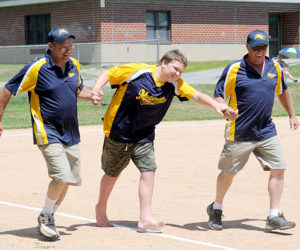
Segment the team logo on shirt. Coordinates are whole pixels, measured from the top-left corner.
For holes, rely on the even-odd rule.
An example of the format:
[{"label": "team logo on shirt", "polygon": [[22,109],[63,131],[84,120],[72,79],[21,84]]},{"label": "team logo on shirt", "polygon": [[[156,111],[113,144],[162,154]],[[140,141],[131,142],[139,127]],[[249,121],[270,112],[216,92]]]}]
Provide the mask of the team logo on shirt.
[{"label": "team logo on shirt", "polygon": [[277,77],[276,76],[276,74],[268,73],[268,77],[271,78]]},{"label": "team logo on shirt", "polygon": [[73,77],[75,74],[76,73],[68,73],[68,77]]},{"label": "team logo on shirt", "polygon": [[165,97],[157,98],[159,97],[149,96],[149,92],[145,92],[147,91],[145,89],[141,89],[138,96],[135,98],[138,100],[140,100],[140,104],[143,105],[155,105],[160,104],[166,102],[166,98]]}]

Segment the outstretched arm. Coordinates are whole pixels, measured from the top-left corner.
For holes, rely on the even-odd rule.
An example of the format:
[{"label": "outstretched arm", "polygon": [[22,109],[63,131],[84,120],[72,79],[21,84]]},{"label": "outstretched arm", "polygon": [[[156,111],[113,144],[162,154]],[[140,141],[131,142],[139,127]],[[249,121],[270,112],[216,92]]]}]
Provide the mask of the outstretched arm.
[{"label": "outstretched arm", "polygon": [[101,102],[104,96],[103,87],[107,84],[109,80],[106,74],[106,72],[103,72],[97,79],[93,88],[92,95],[92,101],[93,105],[99,105]]},{"label": "outstretched arm", "polygon": [[238,113],[237,109],[236,111],[226,105],[225,102],[220,102],[215,100],[209,96],[198,91],[197,90],[191,99],[198,103],[207,106],[209,106],[215,109],[220,115],[224,116],[230,120],[235,120],[237,117]]},{"label": "outstretched arm", "polygon": [[299,126],[299,122],[296,117],[294,111],[292,100],[290,93],[288,89],[286,89],[282,94],[278,96],[279,100],[281,104],[287,112],[289,117],[290,127],[290,128],[294,130],[298,128]]},{"label": "outstretched arm", "polygon": [[2,135],[3,129],[2,121],[2,117],[7,105],[9,102],[11,98],[12,94],[9,90],[4,87],[3,87],[0,93],[0,136]]}]

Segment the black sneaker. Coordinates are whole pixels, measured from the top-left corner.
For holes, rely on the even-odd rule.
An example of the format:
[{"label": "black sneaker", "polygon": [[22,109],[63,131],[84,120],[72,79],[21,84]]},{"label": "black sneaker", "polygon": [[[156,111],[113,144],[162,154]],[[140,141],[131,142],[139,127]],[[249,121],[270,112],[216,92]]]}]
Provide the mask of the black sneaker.
[{"label": "black sneaker", "polygon": [[215,230],[222,230],[223,228],[221,217],[222,217],[222,210],[216,209],[214,211],[213,206],[214,202],[208,206],[207,209],[207,213],[209,216],[209,220],[208,224],[210,229]]},{"label": "black sneaker", "polygon": [[283,214],[279,214],[278,216],[271,218],[269,216],[267,217],[266,226],[265,228],[268,230],[277,230],[275,229],[284,230],[294,228],[296,225],[296,223],[291,221],[287,221]]},{"label": "black sneaker", "polygon": [[44,214],[40,214],[38,217],[38,229],[41,234],[48,238],[54,238],[52,239],[59,238],[59,236],[60,236],[57,230],[56,231],[55,223],[53,215]]}]

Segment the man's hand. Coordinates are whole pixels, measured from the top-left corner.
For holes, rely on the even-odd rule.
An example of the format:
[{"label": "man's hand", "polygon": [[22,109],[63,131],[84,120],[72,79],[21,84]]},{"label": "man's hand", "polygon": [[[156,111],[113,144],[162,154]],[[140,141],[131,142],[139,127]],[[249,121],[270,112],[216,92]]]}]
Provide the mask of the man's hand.
[{"label": "man's hand", "polygon": [[292,130],[296,130],[299,126],[299,122],[295,116],[294,116],[289,119],[290,125],[290,127]]},{"label": "man's hand", "polygon": [[219,107],[217,108],[217,112],[221,115],[226,117],[227,119],[231,120],[235,120],[237,118],[238,114],[238,110],[234,110],[228,106],[224,103],[223,105],[223,103],[219,103]]},{"label": "man's hand", "polygon": [[101,102],[104,96],[104,93],[102,89],[95,89],[92,91],[92,95],[91,100],[93,105],[98,106]]}]

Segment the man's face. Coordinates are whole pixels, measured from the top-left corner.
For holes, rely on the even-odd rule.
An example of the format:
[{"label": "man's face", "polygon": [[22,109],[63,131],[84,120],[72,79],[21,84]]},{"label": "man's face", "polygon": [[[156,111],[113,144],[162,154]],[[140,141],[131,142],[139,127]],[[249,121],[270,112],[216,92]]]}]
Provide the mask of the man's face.
[{"label": "man's face", "polygon": [[58,43],[58,42],[49,43],[48,45],[51,52],[51,54],[55,63],[59,64],[61,63],[65,63],[69,61],[72,51],[73,47],[72,42],[72,38],[67,38],[65,41],[61,42]]},{"label": "man's face", "polygon": [[185,69],[185,65],[182,62],[174,60],[168,63],[167,64],[164,60],[162,63],[162,75],[164,80],[170,82],[176,82],[181,76]]},{"label": "man's face", "polygon": [[260,65],[264,63],[265,58],[267,51],[268,46],[264,44],[261,44],[257,47],[253,48],[248,44],[247,43],[248,56],[249,62],[254,65]]}]

